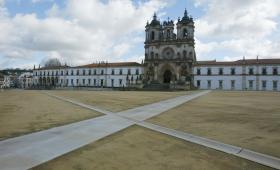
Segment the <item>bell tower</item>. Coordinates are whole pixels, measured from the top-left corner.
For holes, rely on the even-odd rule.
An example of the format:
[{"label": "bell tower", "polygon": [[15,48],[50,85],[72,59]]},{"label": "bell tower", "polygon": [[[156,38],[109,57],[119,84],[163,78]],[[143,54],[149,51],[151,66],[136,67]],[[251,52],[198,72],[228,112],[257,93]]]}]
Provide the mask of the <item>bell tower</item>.
[{"label": "bell tower", "polygon": [[182,19],[178,19],[178,21],[176,25],[177,29],[177,34],[174,33],[174,22],[168,18],[168,20],[161,23],[157,17],[154,13],[153,20],[149,23],[147,21],[146,30],[145,51],[145,63],[144,61],[145,69],[145,84],[175,84],[173,85],[179,84],[183,86],[186,85],[192,86],[193,82],[192,71],[192,67],[196,59],[194,36],[194,22],[192,17],[188,15],[187,10],[185,10]]}]

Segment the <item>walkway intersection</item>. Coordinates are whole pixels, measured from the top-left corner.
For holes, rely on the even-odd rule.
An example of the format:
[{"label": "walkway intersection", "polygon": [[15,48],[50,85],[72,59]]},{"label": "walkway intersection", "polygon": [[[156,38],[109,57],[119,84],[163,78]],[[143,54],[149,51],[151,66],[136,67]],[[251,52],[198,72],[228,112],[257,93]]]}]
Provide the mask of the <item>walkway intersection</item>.
[{"label": "walkway intersection", "polygon": [[163,112],[210,92],[211,91],[204,91],[193,94],[181,96],[171,99],[165,100],[155,103],[115,113],[101,109],[97,107],[88,105],[72,100],[51,94],[45,93],[50,96],[85,108],[103,113],[106,115],[95,118],[74,123],[22,136],[5,140],[0,142],[0,161],[1,169],[9,170],[24,169],[28,169],[50,160],[88,144],[124,129],[135,124],[162,133],[194,143],[201,145],[227,153],[278,169],[280,168],[280,159],[275,157],[254,152],[249,150],[196,136],[183,132],[182,132],[145,122],[144,121]]}]

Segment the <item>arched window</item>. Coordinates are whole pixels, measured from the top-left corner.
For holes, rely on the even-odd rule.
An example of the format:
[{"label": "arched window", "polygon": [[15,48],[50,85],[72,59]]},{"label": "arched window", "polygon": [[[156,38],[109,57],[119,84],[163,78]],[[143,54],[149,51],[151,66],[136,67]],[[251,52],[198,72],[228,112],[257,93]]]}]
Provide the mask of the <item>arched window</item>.
[{"label": "arched window", "polygon": [[177,54],[177,58],[180,59],[181,57],[181,55],[179,51]]},{"label": "arched window", "polygon": [[192,52],[189,52],[189,58],[192,58],[193,54],[192,56]]},{"label": "arched window", "polygon": [[170,36],[170,30],[168,28],[167,33],[167,37],[169,40]]},{"label": "arched window", "polygon": [[187,52],[185,51],[183,51],[183,58],[186,58],[187,56]]},{"label": "arched window", "polygon": [[155,34],[153,30],[151,33],[151,40],[154,40],[155,38]]},{"label": "arched window", "polygon": [[154,59],[154,52],[151,52],[151,59]]},{"label": "arched window", "polygon": [[183,32],[183,37],[186,38],[187,38],[188,34],[187,29],[184,29]]}]

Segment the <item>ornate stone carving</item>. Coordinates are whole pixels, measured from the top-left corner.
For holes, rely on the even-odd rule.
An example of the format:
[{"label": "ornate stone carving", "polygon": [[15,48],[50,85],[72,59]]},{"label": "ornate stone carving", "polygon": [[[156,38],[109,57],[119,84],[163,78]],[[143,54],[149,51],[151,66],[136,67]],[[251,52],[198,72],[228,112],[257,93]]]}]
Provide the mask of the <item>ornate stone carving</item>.
[{"label": "ornate stone carving", "polygon": [[166,59],[170,59],[174,58],[174,50],[172,48],[168,47],[164,49],[162,53],[163,58]]}]

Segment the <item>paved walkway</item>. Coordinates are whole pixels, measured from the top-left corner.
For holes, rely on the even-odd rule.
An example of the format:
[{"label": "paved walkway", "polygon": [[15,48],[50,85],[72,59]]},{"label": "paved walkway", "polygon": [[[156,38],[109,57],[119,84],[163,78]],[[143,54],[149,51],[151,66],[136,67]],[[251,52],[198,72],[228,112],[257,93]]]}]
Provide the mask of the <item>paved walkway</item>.
[{"label": "paved walkway", "polygon": [[145,122],[143,121],[147,119],[177,106],[200,96],[209,93],[209,91],[204,91],[196,94],[181,96],[171,99],[139,107],[125,111],[114,113],[92,106],[61,97],[49,94],[51,96],[85,108],[98,111],[107,115],[91,119],[39,132],[10,139],[4,141],[0,141],[0,161],[1,169],[28,169],[76,149],[126,128],[134,124],[147,128],[194,143],[215,149],[227,153],[275,168],[280,168],[280,159],[266,155],[254,152],[249,150],[196,136],[186,133]]},{"label": "paved walkway", "polygon": [[[57,157],[95,141],[115,133],[136,123],[133,119],[123,117],[126,115],[133,115],[134,113],[142,113],[151,112],[151,116],[146,114],[144,117],[150,117],[156,114],[160,114],[161,112],[172,108],[180,104],[207,93],[207,91],[192,95],[187,95],[184,97],[179,97],[156,103],[152,105],[155,108],[145,107],[141,107],[138,109],[133,109],[129,112],[120,112],[119,115],[101,109],[97,107],[87,105],[72,100],[49,94],[53,97],[75,104],[85,108],[105,113],[106,115],[95,118],[50,129],[18,137],[0,141],[0,163],[1,169],[9,170],[28,169]],[[159,111],[152,111],[163,107],[163,104],[167,106]],[[140,114],[136,114],[136,118],[138,118]]]},{"label": "paved walkway", "polygon": [[46,130],[39,132],[26,135],[6,140],[0,142],[0,170],[17,170],[28,169],[57,157],[88,144],[102,138],[117,132],[134,124],[135,123],[127,119],[111,115],[107,115],[71,124]]},{"label": "paved walkway", "polygon": [[[276,157],[256,152],[243,148],[227,144],[217,141],[193,135],[188,133],[175,130],[149,123],[143,121],[157,115],[161,113],[200,96],[207,94],[210,91],[205,91],[203,92],[191,95],[181,96],[171,99],[135,108],[120,112],[116,113],[117,115],[134,122],[138,125],[162,133],[194,143],[230,154],[258,163],[268,166],[273,168],[280,169],[280,159]],[[80,103],[74,101],[70,101],[72,102],[83,107]],[[88,106],[86,107],[94,110],[95,106]],[[102,113],[107,114],[109,111],[103,111],[98,108]],[[57,95],[52,97],[58,97]],[[63,101],[67,101],[67,99]]]},{"label": "paved walkway", "polygon": [[196,98],[206,94],[210,92],[211,91],[201,91],[203,92],[193,93],[195,94],[185,95],[181,96],[166,100],[161,101],[159,102],[146,105],[138,107],[117,113],[117,115],[132,119],[138,121],[143,121],[173,108],[189,101]]},{"label": "paved walkway", "polygon": [[201,145],[217,150],[243,158],[244,158],[251,161],[268,166],[273,168],[280,169],[280,159],[278,158],[263,154],[246,149],[239,147],[227,144],[217,141],[193,135],[188,133],[175,130],[145,122],[138,122],[137,125],[159,132],[178,138],[182,139],[186,141]]}]

